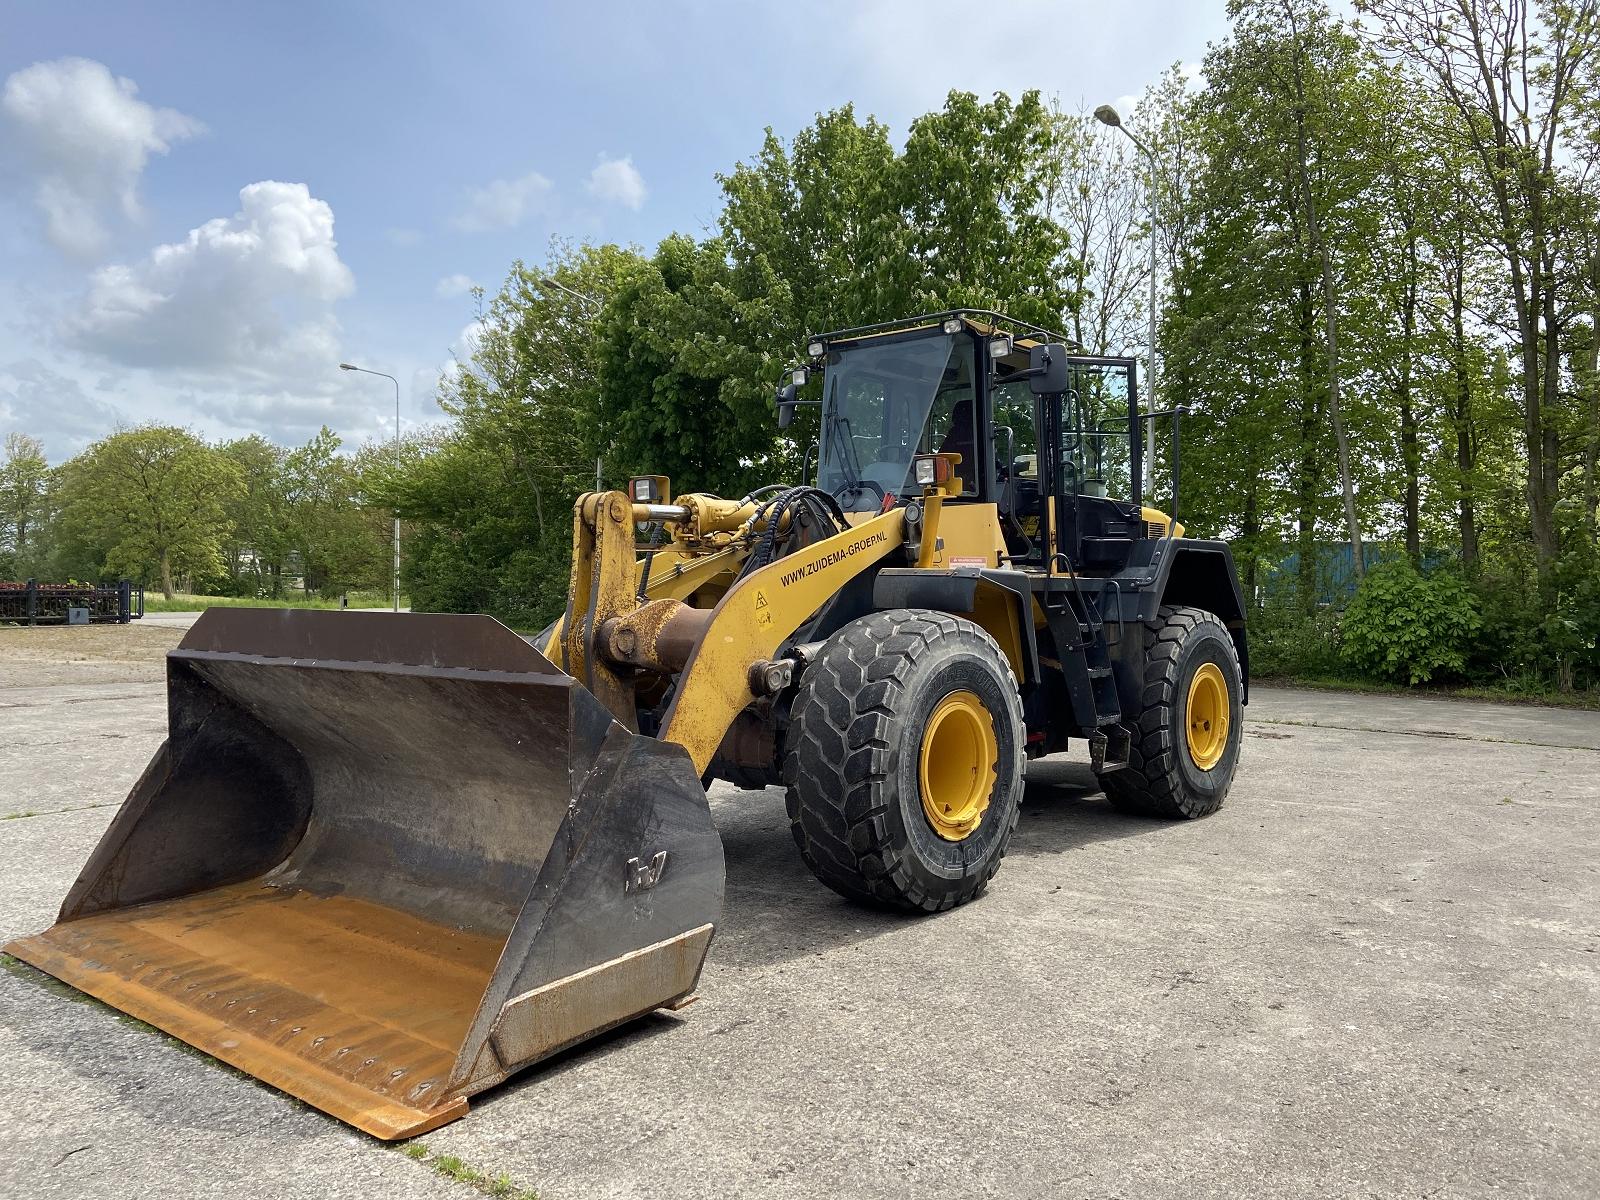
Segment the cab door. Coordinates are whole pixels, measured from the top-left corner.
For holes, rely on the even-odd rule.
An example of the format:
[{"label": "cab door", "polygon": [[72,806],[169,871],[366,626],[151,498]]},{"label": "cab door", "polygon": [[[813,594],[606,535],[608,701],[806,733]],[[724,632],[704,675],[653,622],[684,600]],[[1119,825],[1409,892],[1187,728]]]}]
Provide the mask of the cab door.
[{"label": "cab door", "polygon": [[1060,394],[1041,398],[1043,433],[1050,465],[1050,544],[1049,569],[1052,574],[1104,574],[1120,570],[1128,560],[1133,540],[1144,535],[1139,506],[1141,473],[1136,362],[1130,358],[1081,356],[1068,358],[1068,388]]}]

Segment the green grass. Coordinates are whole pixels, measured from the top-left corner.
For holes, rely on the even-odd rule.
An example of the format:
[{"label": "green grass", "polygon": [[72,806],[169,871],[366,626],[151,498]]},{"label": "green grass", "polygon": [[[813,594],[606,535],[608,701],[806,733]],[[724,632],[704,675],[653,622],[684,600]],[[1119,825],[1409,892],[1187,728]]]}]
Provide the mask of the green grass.
[{"label": "green grass", "polygon": [[[336,609],[341,607],[339,595],[330,598],[299,595],[277,599],[241,597],[208,596],[178,593],[169,601],[157,591],[145,592],[145,610],[149,612],[185,612],[203,610],[210,607],[266,607]],[[386,608],[392,603],[392,594],[388,592],[366,591],[353,591],[348,594],[350,608]],[[405,608],[409,602],[402,594],[401,605]]]},{"label": "green grass", "polygon": [[408,1158],[422,1163],[444,1178],[467,1185],[486,1195],[504,1200],[539,1200],[538,1193],[531,1189],[520,1189],[505,1172],[492,1177],[453,1154],[431,1155],[423,1142],[411,1141],[398,1148]]},{"label": "green grass", "polygon": [[1474,685],[1449,686],[1407,685],[1340,676],[1306,675],[1271,675],[1251,678],[1252,684],[1368,694],[1377,694],[1424,698],[1528,705],[1600,711],[1600,692],[1592,689],[1565,693],[1553,690],[1532,692],[1505,687]]}]

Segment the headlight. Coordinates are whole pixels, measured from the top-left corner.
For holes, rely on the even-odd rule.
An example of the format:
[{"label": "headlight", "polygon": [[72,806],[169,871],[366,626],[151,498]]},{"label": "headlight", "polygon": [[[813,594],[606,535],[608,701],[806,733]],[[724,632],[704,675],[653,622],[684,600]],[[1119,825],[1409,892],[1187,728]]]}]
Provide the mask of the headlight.
[{"label": "headlight", "polygon": [[957,334],[963,331],[964,327],[964,323],[960,317],[952,317],[944,320],[942,327],[943,332],[950,334]]},{"label": "headlight", "polygon": [[807,350],[810,357],[815,358],[819,358],[823,356],[826,350],[826,344],[819,340],[809,342]]}]

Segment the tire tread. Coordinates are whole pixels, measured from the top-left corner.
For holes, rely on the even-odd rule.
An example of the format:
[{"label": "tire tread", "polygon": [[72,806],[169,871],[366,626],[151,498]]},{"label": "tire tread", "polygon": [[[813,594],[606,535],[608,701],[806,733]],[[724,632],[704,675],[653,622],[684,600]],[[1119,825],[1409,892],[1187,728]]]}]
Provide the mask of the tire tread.
[{"label": "tire tread", "polygon": [[783,766],[787,810],[792,835],[804,861],[820,881],[848,899],[929,913],[963,904],[981,894],[998,868],[1019,819],[1019,805],[1014,802],[997,852],[948,892],[934,893],[920,885],[892,845],[888,816],[892,739],[898,706],[918,655],[944,638],[957,637],[983,647],[1004,679],[1011,680],[1012,712],[992,715],[1022,728],[1022,712],[1009,664],[988,634],[970,621],[930,610],[893,610],[867,615],[837,632],[804,676],[795,702]]},{"label": "tire tread", "polygon": [[1214,797],[1195,796],[1185,788],[1173,757],[1179,752],[1172,735],[1171,708],[1179,702],[1179,664],[1181,648],[1197,629],[1209,622],[1222,631],[1230,648],[1233,643],[1220,619],[1206,610],[1185,606],[1162,606],[1154,617],[1145,622],[1147,641],[1139,718],[1130,728],[1132,736],[1128,762],[1122,769],[1105,774],[1101,780],[1109,802],[1127,812],[1171,819],[1191,819],[1209,815],[1222,805],[1232,780]]}]

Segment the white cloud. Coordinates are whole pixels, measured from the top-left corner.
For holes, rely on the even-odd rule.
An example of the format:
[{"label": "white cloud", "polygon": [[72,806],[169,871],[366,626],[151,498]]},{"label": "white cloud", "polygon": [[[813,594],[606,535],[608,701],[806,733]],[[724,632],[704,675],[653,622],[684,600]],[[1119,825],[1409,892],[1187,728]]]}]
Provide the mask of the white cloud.
[{"label": "white cloud", "polygon": [[641,174],[634,166],[630,155],[619,159],[610,159],[602,154],[600,161],[590,174],[587,186],[589,193],[604,201],[616,203],[635,211],[642,207],[647,196],[647,189]]},{"label": "white cloud", "polygon": [[[442,366],[424,366],[413,369],[410,381],[410,394],[416,407],[420,410],[427,408],[432,412],[438,412],[438,389],[442,378],[448,374],[453,374],[452,369]],[[454,360],[451,360],[450,368],[454,367]]]},{"label": "white cloud", "polygon": [[126,422],[122,411],[88,394],[80,382],[51,369],[32,357],[0,366],[0,438],[14,430],[41,438],[50,461],[61,462],[80,451],[90,442],[107,435]]},{"label": "white cloud", "polygon": [[477,286],[474,280],[468,275],[457,273],[441,278],[435,286],[435,295],[442,299],[450,299],[465,295]]},{"label": "white cloud", "polygon": [[451,347],[452,352],[460,361],[471,363],[475,358],[489,329],[489,323],[485,318],[474,321],[463,327],[456,341]]},{"label": "white cloud", "polygon": [[255,370],[275,375],[281,363],[311,354],[335,355],[337,327],[328,306],[353,291],[354,279],[336,251],[333,210],[301,184],[267,181],[250,184],[239,192],[241,210],[229,218],[216,218],[189,232],[184,241],[156,246],[141,262],[105,266],[92,274],[87,298],[65,329],[70,343],[122,365],[153,368]]},{"label": "white cloud", "polygon": [[201,413],[232,430],[257,430],[287,441],[301,440],[324,422],[338,430],[371,425],[363,397],[353,394],[340,377],[341,331],[332,306],[354,290],[353,276],[338,255],[332,209],[301,184],[267,181],[250,184],[239,192],[240,212],[205,222],[181,241],[159,245],[137,262],[108,265],[91,274],[87,293],[61,330],[65,343],[99,360],[145,373],[136,390],[180,400],[186,410]]},{"label": "white cloud", "polygon": [[130,221],[139,217],[138,182],[151,153],[165,154],[174,144],[205,131],[201,122],[174,110],[154,107],[137,98],[138,88],[130,79],[114,77],[104,64],[83,58],[67,58],[33,64],[9,76],[0,97],[0,113],[17,161],[34,181],[34,199],[45,218],[47,236],[57,247],[73,255],[91,257],[103,251],[110,237],[107,220],[115,213]]},{"label": "white cloud", "polygon": [[454,219],[453,224],[464,232],[488,232],[513,228],[521,224],[525,219],[543,208],[553,189],[551,182],[537,172],[531,172],[511,180],[495,180],[482,187],[469,189],[466,207]]}]

